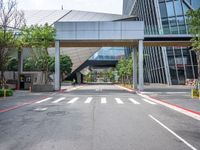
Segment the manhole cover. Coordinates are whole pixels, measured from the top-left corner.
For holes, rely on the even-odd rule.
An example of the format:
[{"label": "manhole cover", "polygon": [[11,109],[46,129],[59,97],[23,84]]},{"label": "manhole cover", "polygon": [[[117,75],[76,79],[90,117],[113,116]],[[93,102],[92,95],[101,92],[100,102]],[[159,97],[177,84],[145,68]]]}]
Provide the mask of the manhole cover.
[{"label": "manhole cover", "polygon": [[66,114],[66,112],[64,111],[56,111],[52,112],[48,112],[47,115],[50,116],[56,116],[61,115],[61,116]]}]

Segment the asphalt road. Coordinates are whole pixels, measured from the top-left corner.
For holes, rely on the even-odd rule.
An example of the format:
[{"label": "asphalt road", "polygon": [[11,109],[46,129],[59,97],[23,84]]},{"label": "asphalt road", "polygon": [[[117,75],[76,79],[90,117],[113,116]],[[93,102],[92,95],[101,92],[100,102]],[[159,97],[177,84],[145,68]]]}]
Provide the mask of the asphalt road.
[{"label": "asphalt road", "polygon": [[[53,94],[45,94],[43,100],[36,96],[17,97],[16,100],[18,102],[22,99],[26,99],[30,104],[6,112],[0,113],[0,150],[192,150],[200,149],[200,121],[194,119],[190,117],[141,97],[137,95],[118,88],[113,85],[86,85],[81,88],[68,92]],[[7,102],[10,106],[11,101],[4,101],[4,105],[5,107]]]}]

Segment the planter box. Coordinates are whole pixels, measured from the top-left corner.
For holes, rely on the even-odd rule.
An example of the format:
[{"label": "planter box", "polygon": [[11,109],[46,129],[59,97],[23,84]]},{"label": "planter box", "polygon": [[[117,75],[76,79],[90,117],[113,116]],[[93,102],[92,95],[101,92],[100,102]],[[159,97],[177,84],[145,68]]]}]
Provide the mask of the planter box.
[{"label": "planter box", "polygon": [[32,88],[32,92],[53,92],[54,90],[54,86],[52,85],[40,85],[36,84],[38,85],[33,85]]}]

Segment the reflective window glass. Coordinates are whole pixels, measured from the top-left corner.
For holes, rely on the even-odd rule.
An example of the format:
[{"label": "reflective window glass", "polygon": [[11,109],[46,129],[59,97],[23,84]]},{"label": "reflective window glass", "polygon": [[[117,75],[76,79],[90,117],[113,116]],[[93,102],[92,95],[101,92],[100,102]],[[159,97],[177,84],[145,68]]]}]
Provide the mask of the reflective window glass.
[{"label": "reflective window glass", "polygon": [[169,17],[174,16],[175,16],[174,7],[173,2],[167,2],[166,4],[167,8],[167,12]]},{"label": "reflective window glass", "polygon": [[182,3],[183,5],[184,14],[186,14],[189,9],[189,7],[184,3]]},{"label": "reflective window glass", "polygon": [[165,3],[161,3],[159,4],[160,8],[161,18],[166,18],[167,17],[167,13],[166,4]]},{"label": "reflective window glass", "polygon": [[169,18],[169,22],[170,26],[176,26],[177,25],[176,20],[176,18],[174,16],[173,18]]},{"label": "reflective window glass", "polygon": [[183,12],[180,0],[176,0],[175,2],[174,0],[175,7],[176,15],[183,15]]},{"label": "reflective window glass", "polygon": [[178,30],[177,26],[174,26],[170,28],[171,30],[171,34],[178,34]]},{"label": "reflective window glass", "polygon": [[177,21],[178,25],[185,25],[185,21],[183,17],[177,17]]},{"label": "reflective window glass", "polygon": [[195,10],[196,9],[200,8],[200,0],[192,0],[192,6]]},{"label": "reflective window glass", "polygon": [[179,26],[179,33],[182,34],[186,34],[187,33],[186,28],[185,26]]}]

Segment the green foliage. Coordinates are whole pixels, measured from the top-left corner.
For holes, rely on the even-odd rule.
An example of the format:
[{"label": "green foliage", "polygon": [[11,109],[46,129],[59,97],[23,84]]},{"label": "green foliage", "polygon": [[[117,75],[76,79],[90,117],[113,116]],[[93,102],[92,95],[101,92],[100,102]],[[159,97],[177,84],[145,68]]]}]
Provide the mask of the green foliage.
[{"label": "green foliage", "polygon": [[188,20],[187,19],[190,28],[189,30],[190,32],[193,36],[192,41],[191,39],[192,43],[192,46],[194,51],[196,52],[198,65],[198,77],[200,80],[200,8],[196,10],[191,10],[187,12]]},{"label": "green foliage", "polygon": [[[28,27],[24,27],[22,31],[21,40],[25,47],[29,47],[32,48],[32,58],[25,61],[25,69],[30,70],[34,68],[43,72],[45,76],[44,81],[42,77],[42,83],[47,84],[49,83],[49,75],[48,77],[49,71],[49,65],[51,61],[51,58],[48,53],[48,49],[54,41],[55,37],[55,28],[46,24],[43,26],[36,25],[34,26]],[[31,63],[34,61],[34,62],[32,65]]]},{"label": "green foliage", "polygon": [[133,61],[132,57],[130,57],[127,59],[123,58],[119,60],[118,65],[117,63],[116,70],[117,70],[120,81],[124,84],[127,83],[131,84],[133,73]]},{"label": "green foliage", "polygon": [[7,70],[10,71],[17,71],[18,69],[18,61],[16,57],[11,57],[8,59],[7,66]]},{"label": "green foliage", "polygon": [[9,89],[0,89],[0,97],[3,97],[4,96],[4,92],[6,92],[6,96],[13,96],[13,90]]},{"label": "green foliage", "polygon": [[29,57],[25,59],[24,62],[24,70],[27,71],[37,71],[36,63],[32,57]]},{"label": "green foliage", "polygon": [[[40,58],[36,60],[33,59],[33,57],[31,57],[27,58],[24,62],[24,70],[27,71],[44,71],[43,60],[40,59],[42,58]],[[60,58],[60,68],[61,74],[66,76],[70,74],[72,70],[72,65],[73,65],[71,60],[69,56],[65,55],[61,55]],[[44,65],[48,67],[47,69],[49,73],[51,73],[55,72],[55,57],[52,57],[48,56],[46,60],[47,64]]]},{"label": "green foliage", "polygon": [[187,19],[190,28],[189,30],[192,35],[193,33],[192,43],[193,43],[192,45],[194,50],[196,51],[200,51],[200,8],[196,10],[192,10],[188,11],[187,15],[188,17],[188,21]]},{"label": "green foliage", "polygon": [[[61,55],[60,58],[60,70],[62,75],[63,73],[67,75],[71,73],[72,69],[72,65],[73,65],[70,57],[66,55]],[[55,57],[52,57],[52,58],[49,64],[50,69],[48,69],[52,72],[55,72]]]},{"label": "green foliage", "polygon": [[[73,64],[70,57],[66,55],[61,55],[60,58],[60,67],[61,77],[63,81],[67,75],[68,76],[71,72],[72,70],[72,66]],[[55,72],[55,57],[52,57],[50,61],[49,62],[49,68],[50,72]]]}]

